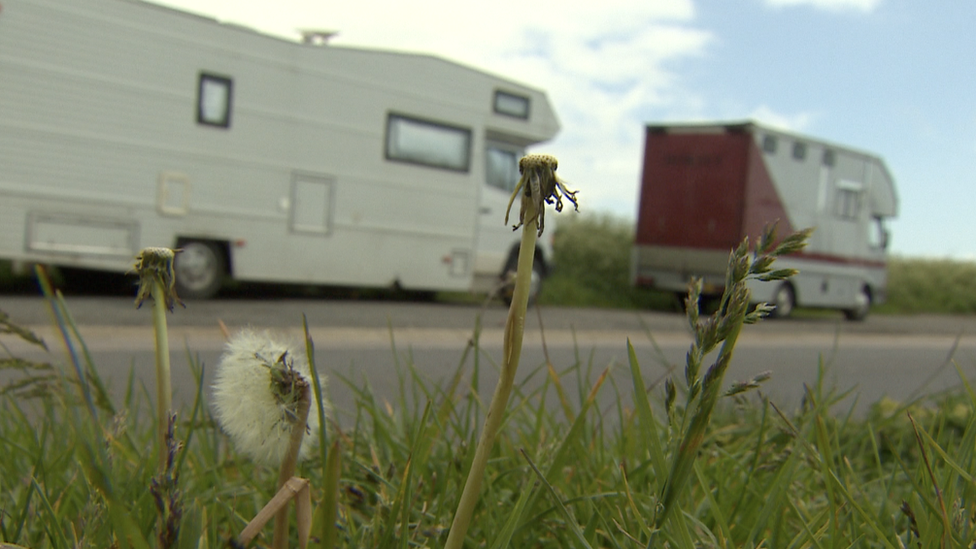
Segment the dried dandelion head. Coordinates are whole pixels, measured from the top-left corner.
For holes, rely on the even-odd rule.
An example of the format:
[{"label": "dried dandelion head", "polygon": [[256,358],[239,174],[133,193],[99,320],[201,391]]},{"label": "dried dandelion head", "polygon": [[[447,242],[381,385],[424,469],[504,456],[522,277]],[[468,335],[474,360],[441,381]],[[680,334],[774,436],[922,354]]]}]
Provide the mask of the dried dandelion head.
[{"label": "dried dandelion head", "polygon": [[[558,161],[554,156],[543,154],[529,154],[520,159],[519,166],[521,176],[511,197],[506,212],[505,222],[507,225],[510,211],[516,197],[522,190],[522,204],[519,215],[519,223],[512,228],[515,229],[534,220],[538,221],[538,235],[543,234],[544,226],[545,204],[554,204],[557,212],[563,211],[562,197],[573,203],[574,209],[578,211],[578,205],[576,197],[577,191],[568,190],[564,182],[556,176]],[[528,203],[534,205],[534,214],[528,219],[524,219]]]},{"label": "dried dandelion head", "polygon": [[173,311],[175,302],[184,305],[177,295],[175,289],[175,277],[173,265],[176,253],[180,251],[161,247],[147,247],[142,250],[136,258],[136,262],[133,268],[140,278],[136,301],[136,308],[140,307],[144,301],[152,296],[152,285],[158,281],[162,288],[163,299],[168,310]]},{"label": "dried dandelion head", "polygon": [[[268,333],[243,330],[231,338],[218,364],[214,386],[214,401],[216,418],[237,449],[258,463],[274,467],[280,465],[288,451],[293,429],[300,428],[311,434],[318,431],[319,423],[318,413],[310,413],[303,425],[297,419],[299,400],[303,398],[314,399],[313,380],[303,351],[297,351]],[[303,439],[298,458],[305,459],[310,455],[318,441],[318,437],[312,436]]]}]

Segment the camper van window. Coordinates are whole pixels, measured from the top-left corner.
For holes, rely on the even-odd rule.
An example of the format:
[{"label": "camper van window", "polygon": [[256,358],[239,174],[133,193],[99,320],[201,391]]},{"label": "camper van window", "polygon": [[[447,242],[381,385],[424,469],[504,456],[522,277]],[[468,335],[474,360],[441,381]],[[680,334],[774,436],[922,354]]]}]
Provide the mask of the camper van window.
[{"label": "camper van window", "polygon": [[762,149],[766,152],[772,154],[776,153],[777,145],[777,140],[775,136],[769,135],[764,135],[762,143]]},{"label": "camper van window", "polygon": [[801,142],[794,142],[792,151],[792,155],[794,159],[801,161],[806,158],[807,148],[806,144]]},{"label": "camper van window", "polygon": [[512,192],[519,178],[518,165],[518,160],[521,155],[512,150],[500,149],[502,148],[489,147],[487,150],[487,169],[486,180],[489,185],[507,192]]},{"label": "camper van window", "polygon": [[232,93],[232,79],[207,73],[200,73],[198,88],[197,121],[200,124],[225,128],[229,128],[231,117]]},{"label": "camper van window", "polygon": [[391,113],[388,118],[386,142],[386,159],[466,172],[470,169],[470,157],[471,130],[408,117]]},{"label": "camper van window", "polygon": [[530,101],[528,97],[518,95],[497,90],[496,89],[494,97],[494,112],[505,115],[527,120],[529,117],[529,111]]}]

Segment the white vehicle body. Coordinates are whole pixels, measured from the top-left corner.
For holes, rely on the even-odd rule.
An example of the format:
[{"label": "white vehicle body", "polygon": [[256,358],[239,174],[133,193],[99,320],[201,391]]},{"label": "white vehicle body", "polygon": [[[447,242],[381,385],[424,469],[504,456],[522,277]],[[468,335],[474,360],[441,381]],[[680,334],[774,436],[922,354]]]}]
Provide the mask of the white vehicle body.
[{"label": "white vehicle body", "polygon": [[[139,0],[4,0],[0,17],[0,259],[117,271],[130,270],[136,252],[146,246],[184,247],[177,259],[181,288],[193,298],[214,295],[225,273],[237,280],[403,288],[421,290],[486,290],[498,281],[517,245],[517,235],[503,224],[504,208],[518,175],[517,162],[526,147],[554,138],[560,126],[544,92],[433,56],[348,48],[285,40]],[[552,253],[546,238],[537,249],[543,275]]]},{"label": "white vehicle body", "polygon": [[753,300],[777,305],[777,315],[788,316],[794,306],[841,309],[849,319],[863,319],[871,304],[884,302],[886,289],[886,254],[889,238],[885,220],[897,215],[898,202],[894,182],[881,158],[843,146],[766,127],[751,122],[737,123],[652,125],[647,128],[642,185],[632,269],[634,284],[684,293],[692,276],[702,278],[706,295],[722,292],[729,253],[747,235],[754,244],[766,224],[779,221],[779,235],[809,227],[816,228],[805,251],[778,260],[777,268],[796,268],[801,272],[788,282],[752,283]]}]

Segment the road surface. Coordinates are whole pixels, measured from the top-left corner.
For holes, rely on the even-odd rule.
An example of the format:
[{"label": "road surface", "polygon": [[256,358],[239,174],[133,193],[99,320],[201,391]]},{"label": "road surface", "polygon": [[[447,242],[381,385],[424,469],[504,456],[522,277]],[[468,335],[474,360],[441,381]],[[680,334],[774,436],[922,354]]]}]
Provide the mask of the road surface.
[{"label": "road surface", "polygon": [[[317,367],[330,378],[328,392],[344,424],[354,412],[354,393],[347,383],[360,387],[367,382],[381,403],[401,404],[397,370],[405,371],[409,363],[429,383],[440,385],[453,375],[473,338],[476,319],[480,318],[479,347],[480,384],[482,396],[489,397],[497,377],[506,309],[496,304],[486,306],[380,301],[273,299],[231,299],[191,303],[169,315],[175,404],[191,404],[195,392],[187,352],[204,363],[208,388],[224,342],[219,320],[232,330],[245,326],[275,330],[301,341],[302,314],[307,316],[315,346]],[[845,322],[838,316],[765,322],[744,328],[725,382],[745,380],[767,370],[773,374],[762,390],[783,408],[798,406],[805,385],[816,382],[819,362],[826,364],[828,382],[840,389],[856,388],[858,410],[886,395],[901,400],[959,385],[958,365],[970,379],[976,376],[976,318],[931,316],[907,317],[874,316],[861,323]],[[568,387],[587,386],[605,368],[610,367],[625,406],[632,399],[625,344],[633,342],[647,385],[660,381],[669,369],[682,381],[685,355],[691,339],[682,315],[666,313],[560,308],[542,308],[542,328],[535,311],[529,311],[520,376],[530,391],[544,380],[545,349],[556,372],[567,372],[564,382]],[[148,307],[136,311],[130,298],[108,297],[68,298],[68,306],[103,378],[109,380],[115,394],[120,396],[131,368],[151,389],[154,377],[151,319]],[[38,332],[49,343],[50,353],[40,352],[7,336],[0,338],[14,354],[26,358],[65,364],[67,355],[41,298],[0,295],[0,307],[17,323]],[[599,401],[604,408],[614,406],[618,398],[610,383],[604,385]],[[470,384],[474,358],[469,354],[464,364],[466,382]],[[856,406],[853,396],[841,406]],[[422,398],[409,395],[410,405]]]}]

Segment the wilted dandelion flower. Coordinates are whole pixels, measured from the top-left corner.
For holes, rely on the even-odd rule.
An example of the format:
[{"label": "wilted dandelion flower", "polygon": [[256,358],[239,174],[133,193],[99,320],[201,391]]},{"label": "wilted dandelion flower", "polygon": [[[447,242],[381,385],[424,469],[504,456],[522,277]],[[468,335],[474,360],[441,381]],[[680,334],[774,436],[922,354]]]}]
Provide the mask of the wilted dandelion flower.
[{"label": "wilted dandelion flower", "polygon": [[[520,158],[519,169],[521,176],[511,197],[506,212],[505,223],[507,225],[510,211],[515,199],[522,192],[522,204],[519,215],[519,223],[512,228],[514,229],[538,219],[538,236],[542,235],[544,228],[545,204],[555,204],[556,212],[561,212],[563,208],[562,198],[564,197],[573,204],[574,208],[578,211],[578,205],[576,197],[577,191],[571,191],[565,186],[565,182],[558,178],[555,173],[558,167],[558,160],[553,156],[545,154],[530,154]],[[525,202],[532,202],[536,208],[532,218],[525,219]]]},{"label": "wilted dandelion flower", "polygon": [[[314,401],[313,382],[303,349],[295,349],[266,332],[243,330],[231,338],[218,364],[214,386],[214,401],[217,420],[223,429],[230,437],[238,450],[260,464],[276,467],[281,463],[289,448],[290,437],[297,418],[298,403],[302,391],[308,390],[310,400]],[[311,435],[304,438],[298,457],[305,460],[318,442],[319,419],[314,403],[303,427]]]},{"label": "wilted dandelion flower", "polygon": [[145,300],[151,297],[153,282],[158,281],[161,286],[161,297],[167,309],[173,311],[175,303],[185,306],[176,294],[175,287],[174,263],[175,255],[179,250],[157,247],[149,247],[143,249],[136,258],[136,262],[133,268],[140,278],[139,287],[136,300],[136,307],[140,307]]}]

